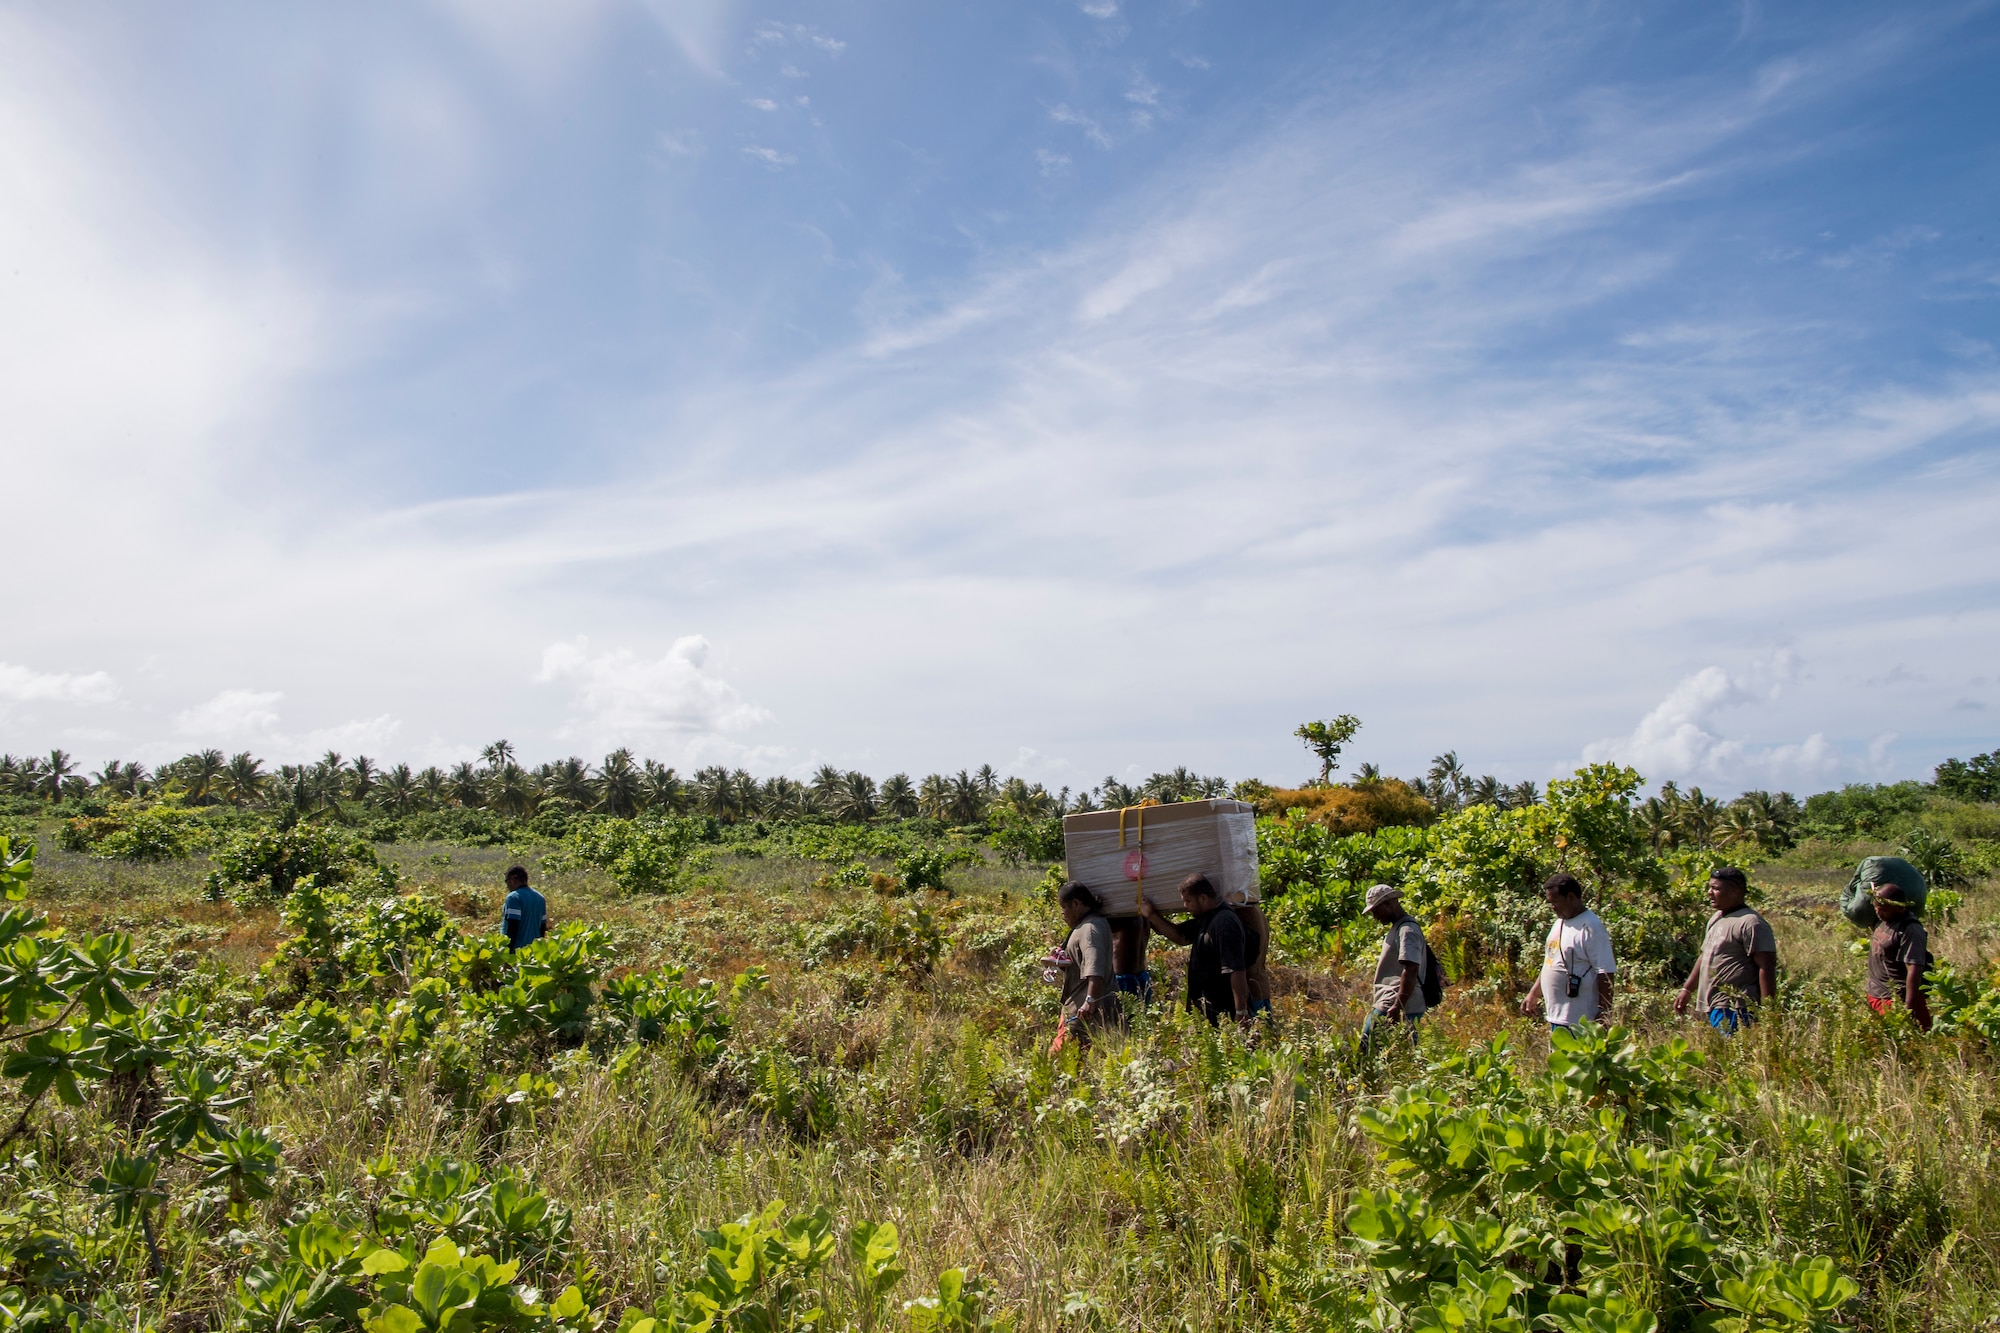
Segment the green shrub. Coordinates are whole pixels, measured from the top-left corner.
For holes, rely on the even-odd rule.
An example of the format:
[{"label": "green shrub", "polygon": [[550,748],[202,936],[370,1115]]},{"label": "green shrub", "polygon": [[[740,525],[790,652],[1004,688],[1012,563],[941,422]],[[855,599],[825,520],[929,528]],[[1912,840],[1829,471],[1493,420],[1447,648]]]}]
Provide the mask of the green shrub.
[{"label": "green shrub", "polygon": [[700,819],[649,812],[632,819],[597,816],[579,818],[572,826],[559,851],[543,863],[552,870],[586,867],[602,869],[619,887],[633,893],[661,893],[673,891],[709,866],[713,853],[706,845],[706,824]]},{"label": "green shrub", "polygon": [[211,896],[231,895],[251,899],[276,900],[286,898],[301,881],[312,879],[324,887],[350,884],[393,891],[398,879],[394,870],[381,864],[369,842],[324,826],[302,822],[286,827],[265,827],[227,837],[212,853],[214,868],[207,880]]}]

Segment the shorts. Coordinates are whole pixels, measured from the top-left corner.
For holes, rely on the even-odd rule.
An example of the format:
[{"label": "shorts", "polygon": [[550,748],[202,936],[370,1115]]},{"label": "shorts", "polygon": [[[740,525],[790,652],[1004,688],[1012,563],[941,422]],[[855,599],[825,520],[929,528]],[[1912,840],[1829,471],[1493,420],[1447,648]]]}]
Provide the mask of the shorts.
[{"label": "shorts", "polygon": [[1117,992],[1139,996],[1142,1003],[1150,1005],[1152,998],[1152,979],[1150,970],[1135,974],[1115,974],[1114,979],[1114,988]]},{"label": "shorts", "polygon": [[1876,1016],[1886,1017],[1896,1005],[1896,1001],[1890,998],[1870,996],[1865,996],[1866,1002]]},{"label": "shorts", "polygon": [[1260,1013],[1269,1014],[1274,1014],[1272,1002],[1270,998],[1252,999],[1248,1010],[1252,1016]]},{"label": "shorts", "polygon": [[1734,1036],[1741,1027],[1751,1025],[1755,1020],[1754,1014],[1747,1010],[1723,1007],[1709,1009],[1708,1023],[1715,1030],[1725,1036]]}]

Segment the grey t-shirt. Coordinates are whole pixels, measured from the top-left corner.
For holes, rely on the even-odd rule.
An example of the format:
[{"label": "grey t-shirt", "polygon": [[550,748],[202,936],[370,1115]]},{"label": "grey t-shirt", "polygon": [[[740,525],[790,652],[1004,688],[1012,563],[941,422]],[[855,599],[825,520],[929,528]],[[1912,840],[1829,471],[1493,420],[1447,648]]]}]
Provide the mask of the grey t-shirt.
[{"label": "grey t-shirt", "polygon": [[1866,994],[1871,998],[1900,1001],[1906,999],[1906,983],[1909,970],[1914,967],[1920,974],[1929,968],[1927,933],[1919,920],[1906,913],[1893,921],[1881,920],[1872,934],[1866,972]]},{"label": "grey t-shirt", "polygon": [[[1406,915],[1389,927],[1375,976],[1373,991],[1373,1007],[1381,1013],[1394,1009],[1399,989],[1404,961],[1417,964],[1419,983],[1429,952],[1416,918]],[[1427,1010],[1420,984],[1412,986],[1403,1010],[1405,1017],[1417,1017]]]},{"label": "grey t-shirt", "polygon": [[1711,916],[1706,930],[1700,962],[1701,978],[1698,988],[1698,1002],[1703,1011],[1760,1000],[1758,973],[1754,955],[1759,952],[1776,953],[1775,937],[1768,923],[1755,911],[1745,906]]},{"label": "grey t-shirt", "polygon": [[1087,979],[1100,976],[1107,983],[1099,1003],[1100,1012],[1116,1005],[1116,994],[1110,984],[1114,975],[1112,960],[1112,936],[1107,920],[1101,915],[1093,914],[1086,917],[1070,933],[1065,948],[1071,960],[1064,972],[1062,1004],[1065,1013],[1074,1013],[1087,997]]}]

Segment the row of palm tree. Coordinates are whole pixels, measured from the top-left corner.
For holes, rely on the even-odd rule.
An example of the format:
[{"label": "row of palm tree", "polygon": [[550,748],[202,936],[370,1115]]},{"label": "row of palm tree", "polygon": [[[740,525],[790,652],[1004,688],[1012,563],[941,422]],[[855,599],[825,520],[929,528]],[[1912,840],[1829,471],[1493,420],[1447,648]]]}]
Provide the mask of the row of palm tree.
[{"label": "row of palm tree", "polygon": [[1683,793],[1675,782],[1669,781],[1635,810],[1635,819],[1655,851],[1689,848],[1705,850],[1744,846],[1773,852],[1792,845],[1804,811],[1802,804],[1789,792],[1747,791],[1726,804],[1705,794],[1698,785]]},{"label": "row of palm tree", "polygon": [[61,749],[44,759],[0,756],[0,795],[38,796],[53,801],[92,794],[134,800],[175,792],[188,805],[309,811],[355,805],[395,815],[452,808],[483,809],[522,819],[551,808],[632,816],[647,810],[711,815],[725,821],[818,817],[852,821],[928,817],[963,826],[998,816],[1043,819],[1100,807],[1189,800],[1228,794],[1228,782],[1180,767],[1131,785],[1109,776],[1097,789],[1052,791],[1017,777],[1002,778],[992,765],[914,780],[903,772],[882,780],[826,764],[806,782],[783,776],[760,779],[741,768],[709,765],[684,778],[673,768],[620,747],[595,765],[575,756],[527,768],[519,762],[513,744],[503,739],[483,748],[478,760],[417,770],[404,763],[385,766],[365,755],[349,758],[331,750],[315,762],[269,769],[249,752],[196,751],[150,771],[137,762],[112,760],[87,777]]},{"label": "row of palm tree", "polygon": [[[1453,749],[1434,758],[1425,776],[1404,780],[1406,786],[1442,813],[1476,805],[1489,805],[1504,809],[1532,806],[1541,802],[1541,791],[1534,781],[1525,779],[1510,786],[1489,774],[1473,778]],[[1363,763],[1356,772],[1355,784],[1361,785],[1384,780],[1377,765]]]}]

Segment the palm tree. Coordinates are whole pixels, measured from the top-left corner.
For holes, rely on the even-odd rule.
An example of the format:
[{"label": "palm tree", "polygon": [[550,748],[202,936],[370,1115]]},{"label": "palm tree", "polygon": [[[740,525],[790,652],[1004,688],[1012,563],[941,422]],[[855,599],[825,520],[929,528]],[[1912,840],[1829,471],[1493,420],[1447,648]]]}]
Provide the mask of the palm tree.
[{"label": "palm tree", "polygon": [[883,782],[879,794],[882,813],[892,818],[903,819],[915,817],[921,809],[917,792],[907,774],[899,772]]},{"label": "palm tree", "polygon": [[1525,779],[1509,789],[1509,805],[1514,808],[1525,808],[1540,804],[1541,794],[1536,783],[1530,779]]},{"label": "palm tree", "polygon": [[1031,785],[1019,777],[1010,777],[1005,782],[995,803],[997,808],[1004,809],[1025,819],[1042,819],[1054,812],[1055,800],[1040,783]]},{"label": "palm tree", "polygon": [[857,770],[844,775],[841,785],[835,794],[833,813],[840,819],[855,822],[866,822],[874,818],[878,808],[877,788],[873,778]]},{"label": "palm tree", "polygon": [[989,800],[997,794],[1001,778],[990,764],[982,764],[973,776],[982,795]]},{"label": "palm tree", "polygon": [[[115,760],[106,763],[94,779],[99,790],[130,799],[135,799],[146,791],[149,776],[146,769],[136,762],[123,763]],[[4,761],[0,761],[0,771],[4,771],[5,764],[13,762],[11,756],[6,756]]]},{"label": "palm tree", "polygon": [[486,783],[489,803],[502,813],[514,818],[525,818],[533,813],[538,803],[538,794],[529,774],[517,764],[510,761],[488,776]]},{"label": "palm tree", "polygon": [[369,800],[377,781],[379,771],[373,760],[364,755],[355,758],[347,767],[349,792],[354,799],[365,803]]},{"label": "palm tree", "polygon": [[421,794],[418,778],[407,763],[399,763],[385,772],[374,786],[374,795],[377,804],[395,814],[404,814],[415,808]]},{"label": "palm tree", "polygon": [[1092,789],[1085,789],[1072,800],[1067,803],[1069,813],[1082,813],[1094,811],[1097,807]]},{"label": "palm tree", "polygon": [[463,808],[479,808],[486,804],[486,791],[480,775],[471,762],[465,761],[454,766],[447,780],[447,788],[450,798]]},{"label": "palm tree", "polygon": [[1457,809],[1465,796],[1467,774],[1455,751],[1448,751],[1433,759],[1428,775],[1432,803],[1442,809]]},{"label": "palm tree", "polygon": [[222,780],[222,786],[226,799],[238,808],[261,799],[268,779],[259,760],[246,751],[233,755],[226,765]]},{"label": "palm tree", "polygon": [[698,770],[693,776],[695,808],[700,812],[725,821],[733,820],[738,807],[738,800],[732,775],[728,769],[717,765]]},{"label": "palm tree", "polygon": [[649,759],[644,762],[640,780],[642,803],[645,807],[680,814],[687,806],[687,795],[684,785],[673,768]]},{"label": "palm tree", "polygon": [[1479,805],[1490,805],[1503,808],[1507,806],[1507,791],[1493,775],[1483,775],[1470,785],[1468,796],[1468,804]]},{"label": "palm tree", "polygon": [[620,747],[606,756],[599,770],[598,807],[615,816],[628,818],[637,813],[642,801],[641,772],[630,750]]},{"label": "palm tree", "polygon": [[822,764],[815,773],[810,783],[814,804],[822,813],[832,813],[838,802],[838,798],[845,781],[845,774],[832,764]]},{"label": "palm tree", "polygon": [[1358,788],[1370,786],[1382,782],[1382,776],[1379,766],[1373,763],[1362,763],[1357,769],[1351,785]]},{"label": "palm tree", "polygon": [[1108,775],[1100,788],[1100,798],[1105,808],[1122,808],[1139,804],[1145,797],[1140,790],[1119,781],[1114,777]]},{"label": "palm tree", "polygon": [[986,810],[986,794],[979,780],[963,769],[956,777],[949,779],[946,812],[947,819],[961,826],[979,822]]},{"label": "palm tree", "polygon": [[925,777],[918,786],[917,797],[920,813],[927,817],[942,820],[947,817],[950,803],[950,782],[943,774],[933,773]]},{"label": "palm tree", "polygon": [[271,784],[282,807],[301,815],[311,809],[312,805],[309,770],[301,765],[281,765]]},{"label": "palm tree", "polygon": [[551,795],[573,802],[580,808],[588,808],[596,802],[598,795],[589,765],[579,757],[570,756],[549,766],[543,784]]},{"label": "palm tree", "polygon": [[515,748],[509,740],[501,739],[483,748],[481,752],[481,759],[490,771],[496,772],[515,761]]},{"label": "palm tree", "polygon": [[1713,832],[1721,820],[1722,808],[1720,802],[1705,795],[1699,787],[1693,787],[1681,801],[1675,813],[1674,820],[1678,844],[1704,848],[1713,845]]},{"label": "palm tree", "polygon": [[775,819],[796,819],[810,813],[812,806],[810,791],[803,784],[784,776],[776,776],[765,782],[760,795],[760,803],[765,815]]},{"label": "palm tree", "polygon": [[190,802],[197,805],[216,804],[224,784],[227,766],[223,753],[217,749],[208,749],[185,757],[175,765],[176,775],[182,783]]},{"label": "palm tree", "polygon": [[1194,799],[1199,790],[1200,779],[1184,765],[1168,773],[1153,773],[1141,786],[1142,795],[1167,804]]},{"label": "palm tree", "polygon": [[417,779],[423,805],[427,808],[435,809],[444,805],[450,798],[449,780],[444,772],[435,766],[430,766],[421,771]]}]

